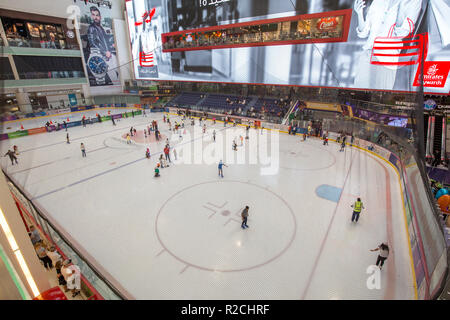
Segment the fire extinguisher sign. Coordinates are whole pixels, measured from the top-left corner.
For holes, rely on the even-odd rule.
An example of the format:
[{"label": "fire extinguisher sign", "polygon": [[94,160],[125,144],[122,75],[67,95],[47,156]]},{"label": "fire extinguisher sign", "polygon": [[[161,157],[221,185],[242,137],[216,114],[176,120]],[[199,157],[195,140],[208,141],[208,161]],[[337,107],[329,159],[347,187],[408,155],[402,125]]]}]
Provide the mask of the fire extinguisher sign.
[{"label": "fire extinguisher sign", "polygon": [[[424,64],[423,87],[435,87],[440,88],[444,87],[449,74],[450,66],[450,61],[425,61]],[[415,77],[413,85],[416,86],[420,86],[420,66],[419,64]]]}]

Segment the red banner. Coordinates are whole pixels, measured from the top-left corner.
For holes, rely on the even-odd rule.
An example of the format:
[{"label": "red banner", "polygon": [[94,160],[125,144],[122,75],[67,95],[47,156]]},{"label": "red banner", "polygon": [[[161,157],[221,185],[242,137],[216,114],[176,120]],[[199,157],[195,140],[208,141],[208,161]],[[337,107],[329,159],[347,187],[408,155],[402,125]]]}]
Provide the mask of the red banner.
[{"label": "red banner", "polygon": [[[440,88],[444,87],[447,79],[450,68],[450,61],[424,61],[424,76],[423,83],[424,87],[440,87]],[[420,86],[420,82],[419,80],[421,69],[420,71],[420,64],[417,70],[413,85],[416,86]]]}]

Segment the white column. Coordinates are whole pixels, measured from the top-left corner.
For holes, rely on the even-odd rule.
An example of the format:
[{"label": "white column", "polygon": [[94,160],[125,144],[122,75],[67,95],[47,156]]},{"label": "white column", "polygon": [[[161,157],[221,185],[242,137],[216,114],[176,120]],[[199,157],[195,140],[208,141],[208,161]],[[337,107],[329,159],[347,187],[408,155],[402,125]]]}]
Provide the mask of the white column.
[{"label": "white column", "polygon": [[29,113],[33,112],[30,100],[27,92],[24,92],[20,87],[16,93],[16,98],[19,105],[19,109],[20,111],[25,113]]}]

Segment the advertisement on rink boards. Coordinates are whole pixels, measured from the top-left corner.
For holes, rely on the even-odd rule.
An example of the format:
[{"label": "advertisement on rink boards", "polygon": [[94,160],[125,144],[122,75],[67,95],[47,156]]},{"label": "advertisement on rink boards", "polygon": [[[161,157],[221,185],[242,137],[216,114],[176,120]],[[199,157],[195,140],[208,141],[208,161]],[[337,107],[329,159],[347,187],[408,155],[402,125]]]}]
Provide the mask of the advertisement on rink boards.
[{"label": "advertisement on rink boards", "polygon": [[[306,1],[295,9],[291,0],[268,0],[263,2],[255,0],[204,1],[183,1],[181,8],[178,0],[126,0],[126,7],[135,77],[140,79],[276,84],[404,91],[418,91],[420,64],[424,59],[424,84],[426,93],[450,93],[448,75],[450,56],[450,2],[446,0],[326,0]],[[179,31],[210,27],[306,14],[319,14],[346,9],[352,10],[347,41],[343,42],[311,43],[185,51],[163,52],[161,34]],[[262,30],[258,37],[264,41],[265,33],[274,32],[287,35],[299,34],[307,40],[315,25],[285,24],[278,30]],[[192,35],[177,41],[196,41]],[[335,25],[324,20],[322,25]]]},{"label": "advertisement on rink boards", "polygon": [[75,0],[75,4],[80,8],[80,27],[79,31],[82,44],[84,57],[88,74],[89,82],[91,87],[115,85],[120,85],[118,59],[116,55],[114,36],[112,25],[111,10],[112,5],[118,5],[113,3],[112,0],[102,1],[103,5],[98,5],[89,1]]}]

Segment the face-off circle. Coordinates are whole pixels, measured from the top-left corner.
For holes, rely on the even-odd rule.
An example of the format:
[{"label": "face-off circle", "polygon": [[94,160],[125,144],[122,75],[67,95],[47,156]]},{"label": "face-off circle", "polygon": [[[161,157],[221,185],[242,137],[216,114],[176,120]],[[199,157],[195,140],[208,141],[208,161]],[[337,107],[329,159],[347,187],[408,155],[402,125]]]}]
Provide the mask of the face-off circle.
[{"label": "face-off circle", "polygon": [[[158,239],[165,250],[177,260],[191,267],[209,271],[224,272],[232,272],[248,270],[260,267],[280,257],[291,245],[295,237],[297,227],[294,212],[283,198],[266,188],[251,183],[236,181],[224,180],[197,184],[184,188],[169,198],[160,209],[156,218],[155,231]],[[241,229],[241,212],[247,204],[250,208],[248,221],[249,229]],[[204,201],[192,201],[199,198],[199,193]]]}]

